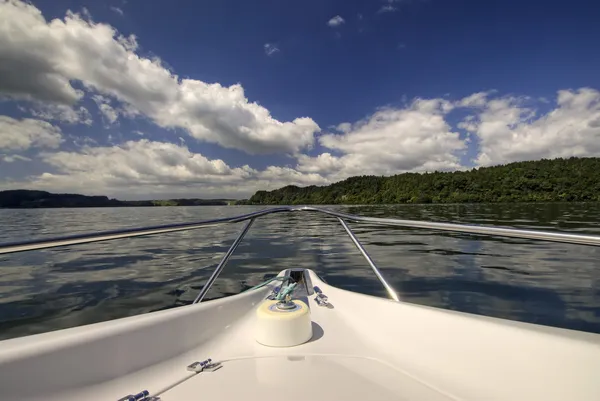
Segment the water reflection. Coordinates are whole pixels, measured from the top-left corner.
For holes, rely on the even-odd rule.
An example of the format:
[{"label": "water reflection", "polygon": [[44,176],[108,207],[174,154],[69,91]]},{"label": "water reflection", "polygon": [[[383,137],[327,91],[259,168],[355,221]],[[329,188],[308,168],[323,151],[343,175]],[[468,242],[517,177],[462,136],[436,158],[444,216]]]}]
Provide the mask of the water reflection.
[{"label": "water reflection", "polygon": [[[350,225],[402,299],[409,302],[505,318],[596,332],[600,332],[600,277],[598,248],[507,238],[496,238],[364,224]],[[0,258],[0,339],[84,324],[183,305],[191,302],[240,229],[241,225],[225,225],[198,230],[9,255]],[[257,221],[208,295],[208,299],[234,294],[256,285],[285,268],[300,267],[313,269],[330,284],[349,290],[385,297],[386,293],[335,218],[314,214],[294,213],[272,215]],[[220,207],[14,210],[0,210],[0,242],[117,228],[199,220],[242,214],[261,209],[257,207]],[[557,204],[537,205],[419,205],[335,207],[344,212],[371,216],[501,225],[600,234],[600,205]]]}]

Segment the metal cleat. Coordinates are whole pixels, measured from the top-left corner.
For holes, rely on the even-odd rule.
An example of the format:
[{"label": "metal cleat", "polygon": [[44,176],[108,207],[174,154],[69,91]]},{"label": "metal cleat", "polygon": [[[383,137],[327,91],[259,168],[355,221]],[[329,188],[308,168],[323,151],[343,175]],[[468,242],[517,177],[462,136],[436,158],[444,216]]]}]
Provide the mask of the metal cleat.
[{"label": "metal cleat", "polygon": [[275,300],[280,290],[280,287],[278,286],[274,288],[272,292],[267,298],[269,300]]},{"label": "metal cleat", "polygon": [[199,362],[198,361],[188,365],[186,369],[189,371],[197,373],[204,372],[213,372],[217,370],[222,366],[220,362],[212,362],[212,359],[209,359]]},{"label": "metal cleat", "polygon": [[152,397],[148,398],[149,396],[149,392],[148,390],[144,390],[139,393],[134,395],[129,395],[122,398],[117,401],[150,401],[151,399],[158,400],[160,400],[155,397]]},{"label": "metal cleat", "polygon": [[322,291],[319,287],[315,286],[314,289],[317,294],[314,300],[319,306],[324,307],[331,309],[333,308],[333,305],[328,302],[328,298]]},{"label": "metal cleat", "polygon": [[213,362],[215,363],[210,363],[204,367],[204,372],[213,372],[221,368],[222,366],[223,365],[219,362]]}]

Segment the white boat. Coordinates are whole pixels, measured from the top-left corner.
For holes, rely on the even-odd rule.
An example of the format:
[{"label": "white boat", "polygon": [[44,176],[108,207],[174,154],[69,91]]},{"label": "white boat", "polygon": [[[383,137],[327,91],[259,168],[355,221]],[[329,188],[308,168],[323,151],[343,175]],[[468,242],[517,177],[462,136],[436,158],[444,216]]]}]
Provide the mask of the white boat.
[{"label": "white boat", "polygon": [[[58,239],[0,245],[0,254],[204,227],[211,225],[248,221],[193,303],[188,306],[0,342],[0,401],[23,400],[65,401],[78,400],[267,400],[459,400],[600,401],[600,335],[481,316],[405,303],[399,300],[345,221],[366,221],[371,223],[524,238],[600,246],[600,237],[478,226],[359,217],[310,207],[282,207],[233,218],[64,237]],[[326,284],[312,270],[290,269],[279,272],[278,279],[237,295],[205,302],[201,301],[256,218],[271,213],[290,211],[322,212],[338,219],[390,295],[390,300],[346,291]]]}]

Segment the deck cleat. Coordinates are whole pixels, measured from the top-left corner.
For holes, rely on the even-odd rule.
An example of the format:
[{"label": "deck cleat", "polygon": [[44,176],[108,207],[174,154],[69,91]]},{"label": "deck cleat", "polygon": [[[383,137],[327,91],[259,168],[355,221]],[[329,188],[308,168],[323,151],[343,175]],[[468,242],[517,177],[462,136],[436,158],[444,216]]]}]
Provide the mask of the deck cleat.
[{"label": "deck cleat", "polygon": [[319,287],[315,286],[314,289],[317,294],[315,298],[314,299],[317,304],[322,307],[333,308],[333,305],[328,302],[328,297],[323,293]]},{"label": "deck cleat", "polygon": [[204,372],[213,372],[217,370],[222,366],[220,362],[212,362],[212,359],[208,358],[207,360],[195,362],[187,366],[186,370],[197,373]]},{"label": "deck cleat", "polygon": [[[139,393],[134,395],[129,395],[122,398],[117,401],[146,401],[150,400],[149,396],[149,392],[148,390],[144,390]],[[157,398],[153,397],[151,397],[155,399]]]}]

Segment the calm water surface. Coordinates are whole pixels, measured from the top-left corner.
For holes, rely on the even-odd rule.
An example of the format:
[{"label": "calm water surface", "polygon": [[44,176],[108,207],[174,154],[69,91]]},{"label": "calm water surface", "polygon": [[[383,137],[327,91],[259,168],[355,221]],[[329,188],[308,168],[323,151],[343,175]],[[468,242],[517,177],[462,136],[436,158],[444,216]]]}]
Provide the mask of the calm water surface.
[{"label": "calm water surface", "polygon": [[[391,228],[365,224],[351,224],[356,234],[404,301],[491,316],[600,333],[600,248],[515,239],[505,239],[436,232],[427,230]],[[199,230],[0,256],[0,338],[5,339],[170,308],[190,303],[227,249],[241,226],[227,225]],[[330,284],[346,289],[383,297],[385,292],[336,220],[325,216],[295,213],[272,215],[257,221],[208,295],[207,300],[238,293],[289,267],[312,268]],[[262,209],[251,206],[205,207],[63,209],[0,210],[0,242],[13,241],[109,229],[199,220],[242,214]],[[472,223],[553,230],[600,235],[600,204],[508,204],[504,205],[426,205],[331,207],[344,212],[370,216]]]}]

